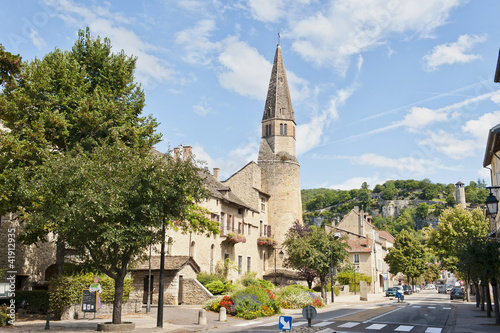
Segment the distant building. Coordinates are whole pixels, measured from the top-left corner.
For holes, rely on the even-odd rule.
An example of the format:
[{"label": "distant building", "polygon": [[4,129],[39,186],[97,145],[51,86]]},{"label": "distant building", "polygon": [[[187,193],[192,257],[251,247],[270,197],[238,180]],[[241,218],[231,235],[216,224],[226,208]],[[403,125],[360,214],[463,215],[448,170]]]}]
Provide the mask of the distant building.
[{"label": "distant building", "polygon": [[389,272],[389,268],[384,259],[388,252],[388,249],[393,246],[395,239],[388,231],[381,231],[371,223],[371,216],[355,207],[336,225],[327,226],[327,231],[340,232],[343,236],[347,234],[350,249],[348,249],[349,255],[349,260],[356,268],[358,272],[366,275],[372,277],[372,282],[370,292],[377,293],[382,292],[393,285]]},{"label": "distant building", "polygon": [[466,201],[464,184],[460,181],[455,184],[456,186],[456,194],[455,192],[456,203],[462,205],[465,209],[466,207]]}]

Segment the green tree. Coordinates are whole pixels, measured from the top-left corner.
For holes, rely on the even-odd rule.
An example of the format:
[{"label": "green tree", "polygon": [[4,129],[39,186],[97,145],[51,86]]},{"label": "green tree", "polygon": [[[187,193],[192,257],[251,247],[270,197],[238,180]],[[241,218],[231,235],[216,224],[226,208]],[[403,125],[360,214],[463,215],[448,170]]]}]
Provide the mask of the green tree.
[{"label": "green tree", "polygon": [[50,232],[62,237],[68,246],[78,253],[80,260],[91,262],[102,272],[115,280],[115,295],[113,311],[113,323],[121,323],[121,308],[124,280],[130,263],[144,253],[148,246],[159,241],[164,235],[161,230],[162,223],[167,223],[168,227],[186,232],[218,233],[218,223],[206,218],[206,211],[197,204],[208,197],[208,192],[204,187],[199,168],[191,161],[175,161],[168,155],[158,157],[140,148],[129,148],[122,143],[118,143],[95,148],[91,154],[72,153],[48,158],[26,183],[21,184],[19,191],[35,204],[21,211],[21,217],[25,222],[25,228],[20,239],[29,245],[44,240]]},{"label": "green tree", "polygon": [[429,205],[426,203],[421,203],[417,205],[415,215],[421,220],[422,220],[426,219],[429,212]]},{"label": "green tree", "polygon": [[428,265],[424,273],[424,278],[427,283],[433,283],[440,277],[440,273],[439,268],[436,264],[433,263]]},{"label": "green tree", "polygon": [[407,276],[409,280],[413,280],[423,274],[426,268],[425,253],[423,245],[418,241],[408,231],[404,230],[396,237],[394,247],[389,248],[389,252],[383,260],[389,265],[389,273],[396,274],[400,272]]},{"label": "green tree", "polygon": [[16,79],[19,75],[21,71],[22,62],[22,58],[18,55],[14,55],[9,52],[5,51],[4,46],[0,44],[0,86],[6,84],[11,86],[15,84]]},{"label": "green tree", "polygon": [[454,196],[452,195],[454,194],[448,194],[447,198],[446,199],[446,203],[448,207],[454,207],[452,206],[456,205],[456,200]]},{"label": "green tree", "polygon": [[467,210],[460,205],[454,207],[445,209],[440,216],[440,221],[436,229],[430,227],[425,230],[426,234],[427,244],[432,250],[440,262],[442,269],[454,272],[457,271],[457,265],[459,261],[457,256],[459,251],[477,237],[485,237],[488,231],[489,227],[482,211],[478,208],[471,211]]},{"label": "green tree", "polygon": [[297,269],[302,276],[309,277],[307,281],[310,289],[312,286],[313,278],[311,272],[314,272],[315,276],[319,278],[321,286],[321,291],[323,298],[325,295],[325,288],[331,263],[336,267],[347,258],[348,253],[346,249],[348,246],[344,238],[336,239],[333,233],[327,233],[323,228],[309,227],[302,227],[299,222],[295,222],[294,226],[288,230],[284,244],[283,242],[287,256],[285,260],[285,266],[290,268]]}]

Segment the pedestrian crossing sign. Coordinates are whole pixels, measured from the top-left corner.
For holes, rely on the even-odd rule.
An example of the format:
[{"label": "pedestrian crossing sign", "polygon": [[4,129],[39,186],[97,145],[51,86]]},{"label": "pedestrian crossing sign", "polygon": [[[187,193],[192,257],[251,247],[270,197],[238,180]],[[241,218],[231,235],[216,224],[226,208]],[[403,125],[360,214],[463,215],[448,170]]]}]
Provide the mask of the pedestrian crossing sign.
[{"label": "pedestrian crossing sign", "polygon": [[279,329],[282,330],[291,330],[292,326],[292,317],[290,316],[280,316],[279,319]]}]

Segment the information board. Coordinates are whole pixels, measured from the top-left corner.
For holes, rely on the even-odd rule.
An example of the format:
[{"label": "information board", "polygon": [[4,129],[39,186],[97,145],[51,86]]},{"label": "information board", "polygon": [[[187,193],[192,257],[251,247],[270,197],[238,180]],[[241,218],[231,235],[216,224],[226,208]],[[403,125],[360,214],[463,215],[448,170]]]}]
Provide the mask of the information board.
[{"label": "information board", "polygon": [[87,289],[82,290],[82,311],[87,312],[96,312],[96,292],[91,292]]}]

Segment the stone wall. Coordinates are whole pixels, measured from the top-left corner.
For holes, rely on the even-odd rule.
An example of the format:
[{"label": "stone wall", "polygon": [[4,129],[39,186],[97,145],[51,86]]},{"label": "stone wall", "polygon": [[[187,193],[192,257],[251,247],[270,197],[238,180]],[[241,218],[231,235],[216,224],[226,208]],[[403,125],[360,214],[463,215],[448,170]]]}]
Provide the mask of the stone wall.
[{"label": "stone wall", "polygon": [[[74,304],[64,308],[63,312],[61,316],[61,320],[65,320],[80,319],[84,317],[87,318],[92,318],[95,314],[92,312],[85,312],[85,313],[81,310],[82,306],[81,304]],[[122,314],[133,313],[138,313],[142,312],[142,303],[137,300],[133,300],[122,303]],[[102,308],[96,312],[96,316],[108,315],[112,315],[113,311],[113,302],[102,303]]]},{"label": "stone wall", "polygon": [[198,280],[194,279],[185,279],[184,282],[184,296],[183,294],[184,305],[195,305],[202,304],[213,297],[212,293],[205,288]]}]

